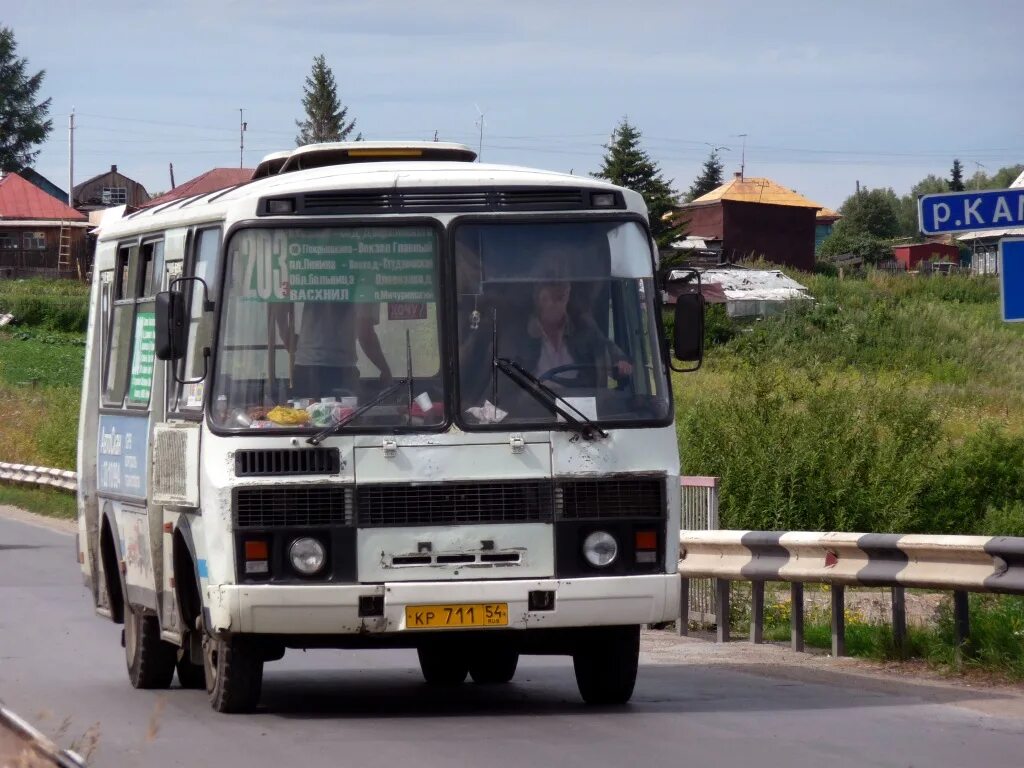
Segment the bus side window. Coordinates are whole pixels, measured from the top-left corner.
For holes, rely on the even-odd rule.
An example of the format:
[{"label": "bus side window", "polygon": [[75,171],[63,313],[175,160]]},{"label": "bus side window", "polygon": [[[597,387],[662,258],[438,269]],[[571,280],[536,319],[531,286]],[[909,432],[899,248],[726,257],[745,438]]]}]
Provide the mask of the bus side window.
[{"label": "bus side window", "polygon": [[138,246],[121,246],[118,250],[115,270],[114,299],[110,324],[109,343],[106,353],[105,373],[103,391],[103,400],[105,405],[119,406],[123,403],[127,388],[127,379],[132,348],[136,303],[136,298],[131,281],[137,269],[138,257]]},{"label": "bus side window", "polygon": [[[187,350],[184,360],[179,364],[178,375],[181,379],[190,380],[202,377],[204,368],[203,349],[212,346],[213,325],[214,315],[203,311],[203,283],[191,280],[188,284],[190,319]],[[215,228],[198,231],[193,239],[187,275],[202,278],[206,285],[210,300],[215,302],[217,295],[217,272],[216,265],[220,239],[220,230]],[[206,380],[192,384],[179,385],[176,408],[194,410],[201,408]]]}]

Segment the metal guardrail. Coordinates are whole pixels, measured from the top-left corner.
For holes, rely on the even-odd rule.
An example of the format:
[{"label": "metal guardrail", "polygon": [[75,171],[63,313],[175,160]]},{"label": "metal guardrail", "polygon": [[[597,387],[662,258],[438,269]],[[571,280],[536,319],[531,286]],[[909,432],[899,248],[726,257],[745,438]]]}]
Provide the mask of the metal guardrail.
[{"label": "metal guardrail", "polygon": [[0,481],[17,483],[29,485],[50,487],[75,493],[77,486],[77,476],[74,471],[12,463],[0,462]]},{"label": "metal guardrail", "polygon": [[[70,749],[62,749],[42,733],[0,703],[0,728],[4,728],[13,733],[17,739],[25,745],[24,750],[47,763],[64,768],[85,768],[86,762],[84,758]],[[37,762],[21,762],[22,755],[0,755],[0,764],[9,764],[4,760],[11,759],[10,765],[37,765]]]},{"label": "metal guardrail", "polygon": [[[715,578],[717,641],[729,641],[729,583],[738,580],[752,583],[751,642],[760,643],[763,638],[765,581],[789,582],[791,586],[791,642],[794,650],[803,650],[803,583],[831,584],[832,655],[845,656],[845,587],[850,586],[880,586],[892,589],[892,621],[894,641],[899,649],[906,639],[905,588],[922,588],[954,591],[954,623],[957,646],[962,646],[969,638],[968,592],[987,592],[1024,595],[1024,538],[999,537],[715,530],[711,531],[683,531],[680,536],[679,571],[681,578],[681,606],[688,606],[690,578]],[[687,634],[689,622],[679,621],[679,634]]]}]

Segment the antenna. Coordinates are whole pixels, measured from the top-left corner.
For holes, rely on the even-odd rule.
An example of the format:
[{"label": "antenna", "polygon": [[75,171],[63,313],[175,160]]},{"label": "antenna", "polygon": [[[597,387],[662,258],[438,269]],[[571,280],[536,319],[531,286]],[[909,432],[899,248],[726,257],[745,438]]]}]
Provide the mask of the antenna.
[{"label": "antenna", "polygon": [[244,151],[244,133],[247,129],[247,122],[244,122],[244,108],[239,108],[240,118],[240,159],[239,168],[244,167],[243,157]]},{"label": "antenna", "polygon": [[475,107],[478,113],[478,119],[475,124],[479,129],[479,142],[477,162],[480,162],[482,155],[483,135],[485,122],[484,118],[485,116],[485,112],[481,110],[479,106],[475,104]]},{"label": "antenna", "polygon": [[981,163],[977,161],[972,161],[976,166],[975,180],[976,184],[976,189],[980,190],[981,178],[981,169],[985,169],[987,172],[987,167]]},{"label": "antenna", "polygon": [[743,139],[742,145],[741,164],[740,176],[741,180],[744,178],[745,172],[745,147],[746,139],[749,134],[745,133],[732,135]]}]

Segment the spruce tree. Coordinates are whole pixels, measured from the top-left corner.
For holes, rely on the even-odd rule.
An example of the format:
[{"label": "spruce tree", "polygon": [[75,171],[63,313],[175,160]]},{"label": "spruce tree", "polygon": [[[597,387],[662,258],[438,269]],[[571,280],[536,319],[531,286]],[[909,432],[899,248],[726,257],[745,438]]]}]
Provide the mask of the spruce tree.
[{"label": "spruce tree", "polygon": [[[305,80],[303,103],[306,115],[306,119],[295,122],[301,133],[295,138],[298,146],[314,143],[345,141],[354,130],[356,119],[346,122],[348,107],[342,107],[337,91],[336,82],[333,73],[326,63],[326,57],[322,54],[314,58],[311,72]],[[361,133],[355,136],[354,140],[359,141],[362,137]]]},{"label": "spruce tree", "polygon": [[626,117],[613,131],[609,144],[605,145],[606,152],[601,169],[591,175],[638,192],[643,196],[648,209],[651,231],[659,247],[666,247],[682,236],[684,225],[676,220],[672,214],[678,209],[677,193],[672,189],[671,180],[665,181],[658,166],[640,146],[641,132],[629,123]]},{"label": "spruce tree", "polygon": [[964,191],[965,187],[963,180],[963,170],[962,165],[959,159],[954,159],[949,182],[949,191]]},{"label": "spruce tree", "polygon": [[704,164],[700,175],[691,186],[687,195],[687,203],[721,186],[723,182],[723,164],[716,150],[712,150],[711,154]]},{"label": "spruce tree", "polygon": [[26,74],[27,60],[15,55],[17,46],[12,28],[0,27],[0,170],[17,172],[31,165],[40,150],[32,148],[44,142],[52,128],[52,121],[47,118],[52,99],[36,102],[36,95],[45,76],[45,70],[41,70],[32,75]]}]

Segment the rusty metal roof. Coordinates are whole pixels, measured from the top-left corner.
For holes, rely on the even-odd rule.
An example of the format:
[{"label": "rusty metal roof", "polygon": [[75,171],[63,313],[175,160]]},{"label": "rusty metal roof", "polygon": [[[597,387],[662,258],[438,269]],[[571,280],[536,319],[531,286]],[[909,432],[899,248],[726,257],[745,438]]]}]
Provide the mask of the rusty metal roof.
[{"label": "rusty metal roof", "polygon": [[252,178],[253,168],[215,168],[177,186],[172,190],[158,197],[150,199],[142,207],[148,208],[175,200],[216,191],[241,184],[248,181]]},{"label": "rusty metal roof", "polygon": [[61,201],[22,178],[15,172],[5,174],[0,181],[0,220],[19,220],[85,221],[86,217]]},{"label": "rusty metal roof", "polygon": [[723,201],[745,202],[819,209],[824,209],[823,205],[810,200],[796,192],[780,185],[768,178],[740,178],[736,176],[721,186],[692,201],[689,205],[700,205]]}]

